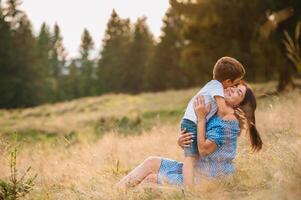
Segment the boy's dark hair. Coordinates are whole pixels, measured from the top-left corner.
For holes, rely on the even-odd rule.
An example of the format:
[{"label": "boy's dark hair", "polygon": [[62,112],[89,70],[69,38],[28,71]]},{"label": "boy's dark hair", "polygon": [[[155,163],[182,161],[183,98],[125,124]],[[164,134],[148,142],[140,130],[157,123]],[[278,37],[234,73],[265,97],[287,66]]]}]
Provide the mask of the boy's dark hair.
[{"label": "boy's dark hair", "polygon": [[221,57],[216,63],[213,69],[213,79],[223,82],[225,80],[229,79],[233,82],[235,79],[242,78],[245,74],[245,70],[243,66],[240,62],[235,59],[231,57]]}]

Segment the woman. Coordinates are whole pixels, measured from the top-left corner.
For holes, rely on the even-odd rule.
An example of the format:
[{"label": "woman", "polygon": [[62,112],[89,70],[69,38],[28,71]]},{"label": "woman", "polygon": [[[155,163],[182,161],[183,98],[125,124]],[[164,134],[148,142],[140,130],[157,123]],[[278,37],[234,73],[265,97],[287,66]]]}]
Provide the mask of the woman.
[{"label": "woman", "polygon": [[[236,153],[236,141],[241,129],[247,126],[250,134],[251,145],[254,150],[260,150],[262,146],[262,142],[255,126],[255,118],[256,100],[252,91],[245,85],[240,84],[238,87],[225,89],[225,100],[230,111],[225,116],[221,117],[219,112],[206,123],[205,119],[207,112],[207,108],[205,108],[204,103],[201,97],[197,98],[194,105],[198,120],[198,134],[197,139],[199,152],[201,155],[197,162],[197,170],[203,175],[210,177],[226,176],[234,173],[234,167],[232,161],[235,157]],[[164,182],[175,185],[183,185],[183,180],[182,169],[183,163],[164,158],[151,156],[147,159],[117,183],[117,187],[134,186],[151,182],[160,184]],[[178,140],[179,146],[183,147],[190,144],[192,141],[191,134],[182,132]]]}]

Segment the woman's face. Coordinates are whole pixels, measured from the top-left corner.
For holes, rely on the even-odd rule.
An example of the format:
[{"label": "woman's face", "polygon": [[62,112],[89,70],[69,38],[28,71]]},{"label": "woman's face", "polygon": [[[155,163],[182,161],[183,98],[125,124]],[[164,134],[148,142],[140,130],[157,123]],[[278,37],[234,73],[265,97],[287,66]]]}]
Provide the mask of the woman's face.
[{"label": "woman's face", "polygon": [[238,86],[234,87],[228,87],[228,88],[224,90],[224,94],[225,100],[228,105],[233,106],[238,105],[244,98],[246,91],[246,86],[239,84]]}]

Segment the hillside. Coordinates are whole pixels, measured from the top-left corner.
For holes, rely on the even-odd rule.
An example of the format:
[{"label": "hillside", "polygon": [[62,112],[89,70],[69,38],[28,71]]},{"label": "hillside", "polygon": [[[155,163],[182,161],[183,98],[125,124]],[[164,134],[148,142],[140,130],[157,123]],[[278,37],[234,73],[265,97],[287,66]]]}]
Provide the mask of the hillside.
[{"label": "hillside", "polygon": [[[17,131],[21,146],[18,156],[18,168],[23,172],[28,166],[32,166],[32,173],[38,173],[35,189],[26,199],[153,199],[184,199],[182,193],[176,188],[163,188],[159,190],[131,190],[126,193],[114,190],[113,185],[125,174],[148,156],[162,156],[175,159],[182,160],[182,150],[176,146],[176,140],[179,133],[179,122],[188,101],[198,89],[194,89],[153,93],[146,93],[138,95],[111,94],[98,97],[85,98],[73,101],[19,110],[0,110],[0,132],[1,136],[0,151],[0,179],[7,179],[9,175],[8,151],[11,141],[10,136],[13,131]],[[239,139],[237,159],[235,160],[237,171],[232,180],[221,180],[204,184],[200,191],[194,191],[186,193],[186,199],[296,199],[300,196],[301,180],[301,130],[300,126],[301,114],[301,91],[295,91],[291,93],[279,96],[269,96],[259,99],[257,113],[257,125],[262,137],[264,144],[263,150],[258,153],[251,153],[248,135],[242,134]],[[275,87],[275,83],[259,85],[252,85],[258,97]]]},{"label": "hillside", "polygon": [[[112,129],[120,127],[125,130],[129,126],[136,127],[146,126],[148,127],[156,122],[162,122],[162,118],[171,121],[171,118],[176,119],[176,123],[180,119],[190,98],[198,91],[198,88],[193,89],[152,93],[145,93],[138,95],[114,94],[110,94],[97,97],[89,97],[62,103],[53,104],[49,104],[33,108],[9,110],[0,110],[0,135],[6,135],[16,131],[21,135],[26,135],[36,136],[42,133],[50,137],[57,135],[59,136],[77,133],[98,133],[107,128]],[[252,86],[258,96],[265,94],[267,91],[272,92],[276,84],[272,82],[263,86],[258,84]]]}]

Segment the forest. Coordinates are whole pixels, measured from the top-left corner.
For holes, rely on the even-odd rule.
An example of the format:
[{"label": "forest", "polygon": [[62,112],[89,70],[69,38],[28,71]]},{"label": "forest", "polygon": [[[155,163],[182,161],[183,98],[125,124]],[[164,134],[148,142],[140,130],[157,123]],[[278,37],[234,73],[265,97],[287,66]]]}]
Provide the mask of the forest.
[{"label": "forest", "polygon": [[[87,96],[96,96],[108,93],[124,93],[135,94],[143,92],[190,88],[202,85],[212,78],[212,68],[217,59],[225,55],[235,57],[244,65],[247,71],[246,80],[253,83],[260,83],[274,80],[278,82],[277,88],[278,92],[289,90],[300,86],[293,81],[300,77],[301,69],[300,34],[301,12],[301,0],[249,0],[245,1],[229,0],[188,0],[184,1],[170,0],[170,6],[163,19],[160,38],[155,38],[147,24],[147,18],[142,16],[135,22],[120,17],[114,9],[108,21],[104,37],[101,44],[95,44],[91,35],[87,29],[83,30],[80,40],[78,57],[68,58],[59,22],[52,27],[43,22],[38,34],[34,34],[31,22],[24,11],[20,10],[21,0],[8,0],[0,3],[0,108],[16,108],[33,107],[41,104],[59,102]],[[97,46],[101,47],[96,57],[91,55]]]}]

